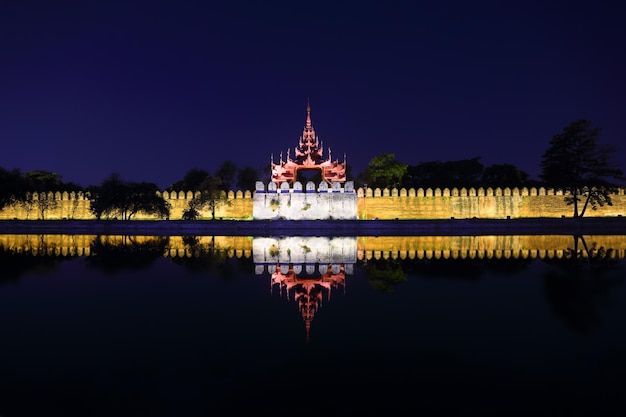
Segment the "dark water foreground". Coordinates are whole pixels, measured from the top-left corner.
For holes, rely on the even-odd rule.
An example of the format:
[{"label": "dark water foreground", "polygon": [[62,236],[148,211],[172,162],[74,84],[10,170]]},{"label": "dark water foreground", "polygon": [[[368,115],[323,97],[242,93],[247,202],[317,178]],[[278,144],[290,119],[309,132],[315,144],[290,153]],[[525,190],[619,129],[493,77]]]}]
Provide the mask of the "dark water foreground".
[{"label": "dark water foreground", "polygon": [[[276,246],[266,237],[243,237],[232,241],[251,241],[250,250],[219,250],[216,238],[189,236],[182,241],[189,249],[173,257],[168,247],[176,236],[128,236],[128,229],[120,236],[93,236],[88,256],[31,249],[55,245],[48,235],[35,233],[24,247],[7,246],[0,254],[0,412],[3,417],[50,416],[79,417],[271,416],[623,416],[626,409],[625,383],[626,367],[626,263],[622,249],[615,251],[604,242],[621,241],[621,235],[603,241],[590,235],[577,247],[568,240],[559,256],[548,257],[497,257],[449,258],[435,256],[453,246],[453,238],[426,239],[440,244],[424,245],[424,257],[393,257],[397,251],[371,251],[371,257],[356,257],[354,241],[386,240],[402,241],[402,237],[356,237],[334,246],[332,252],[298,266],[267,260]],[[290,259],[315,253],[315,242],[334,239],[307,238],[280,238],[276,250],[290,249]],[[460,239],[478,242],[478,248],[511,238]]]},{"label": "dark water foreground", "polygon": [[594,234],[615,235],[626,234],[626,218],[599,218],[572,218],[550,219],[545,218],[533,219],[459,219],[437,220],[342,220],[296,221],[212,220],[188,221],[179,220],[143,221],[49,220],[26,220],[0,221],[0,233],[5,234],[35,233],[48,234],[113,234],[207,236],[207,235],[256,236],[266,235],[333,236],[382,235],[395,236],[446,235],[472,235],[566,234],[573,235]]}]

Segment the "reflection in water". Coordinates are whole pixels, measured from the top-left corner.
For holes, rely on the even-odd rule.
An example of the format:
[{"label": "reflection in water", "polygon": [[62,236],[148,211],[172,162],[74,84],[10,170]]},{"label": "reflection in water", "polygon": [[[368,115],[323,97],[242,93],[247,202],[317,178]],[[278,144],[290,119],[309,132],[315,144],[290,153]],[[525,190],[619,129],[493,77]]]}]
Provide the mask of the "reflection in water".
[{"label": "reflection in water", "polygon": [[395,287],[396,286],[407,281],[407,274],[400,260],[378,260],[374,259],[366,263],[365,272],[365,276],[372,288],[373,288],[386,293],[393,292]]},{"label": "reflection in water", "polygon": [[[348,252],[356,251],[356,259],[362,260],[397,258],[404,259],[486,259],[539,258],[543,259],[562,258],[572,250],[572,236],[561,235],[482,236],[362,236],[349,238],[342,243],[352,242],[345,248],[341,247],[335,248],[341,256],[346,256]],[[100,237],[93,235],[0,235],[0,247],[9,250],[39,255],[45,254],[59,256],[90,256],[91,245]],[[169,236],[166,251],[163,255],[171,258],[195,256],[194,251],[199,246],[212,247],[219,251],[226,251],[228,256],[245,257],[252,257],[253,243],[264,238],[240,236],[209,236],[195,237]],[[602,247],[611,250],[610,256],[621,259],[625,257],[626,249],[626,236],[609,235],[607,236],[585,236],[585,241],[588,246]],[[108,236],[106,240],[110,245],[117,241],[119,245],[129,237],[117,236]],[[157,238],[149,236],[136,236],[131,239],[139,242]],[[280,255],[284,257],[289,255],[286,251]],[[586,257],[586,253],[582,251],[579,256]],[[283,262],[289,258],[281,258]]]},{"label": "reflection in water", "polygon": [[309,340],[312,320],[315,314],[321,306],[325,293],[326,299],[330,300],[332,290],[342,286],[345,292],[346,273],[351,274],[356,260],[356,237],[286,237],[282,238],[253,238],[253,256],[255,264],[255,272],[260,275],[266,271],[271,275],[271,288],[278,287],[279,293],[289,299],[293,299],[297,304],[305,324],[306,334],[306,339]]},{"label": "reflection in water", "polygon": [[543,277],[544,291],[553,313],[557,317],[569,328],[575,332],[587,334],[602,324],[600,310],[608,307],[611,303],[610,295],[613,289],[618,288],[623,283],[623,275],[614,275],[619,262],[614,253],[614,249],[600,246],[595,241],[588,245],[584,236],[573,236],[573,246],[568,248],[562,258],[548,259],[544,260],[550,267],[545,272]]},{"label": "reflection in water", "polygon": [[178,256],[170,258],[173,263],[182,266],[192,273],[201,274],[209,272],[216,272],[225,278],[229,278],[233,276],[233,271],[229,266],[231,265],[226,262],[232,250],[230,246],[222,247],[216,242],[215,236],[211,236],[208,240],[202,240],[195,236],[186,236],[181,239],[184,245],[184,252],[185,256]]},{"label": "reflection in water", "polygon": [[[0,289],[0,370],[0,414],[22,416],[25,405],[40,410],[33,397],[50,409],[32,415],[53,415],[55,411],[72,407],[79,412],[58,415],[221,415],[215,410],[226,410],[222,415],[291,415],[308,403],[303,398],[322,387],[338,393],[343,386],[356,390],[329,398],[328,414],[392,414],[408,407],[421,415],[573,415],[578,414],[605,415],[625,409],[620,385],[625,371],[623,323],[626,318],[626,295],[623,288],[626,240],[623,236],[544,236],[320,237],[138,236],[72,236],[0,235],[1,284]],[[54,279],[39,279],[44,272]],[[207,279],[188,279],[197,274]],[[114,273],[125,279],[110,279]]]},{"label": "reflection in water", "polygon": [[90,246],[90,256],[86,257],[85,262],[88,267],[92,268],[99,269],[109,274],[113,274],[122,270],[137,270],[145,268],[153,263],[158,259],[163,257],[168,247],[169,237],[159,236],[150,237],[136,236],[97,236],[92,242]]},{"label": "reflection in water", "polygon": [[[312,264],[307,267],[307,274],[302,274],[302,268],[292,264],[284,265],[278,264],[272,265],[268,268],[271,275],[271,285],[278,287],[281,295],[285,295],[289,299],[293,299],[298,305],[300,312],[305,323],[306,335],[306,339],[309,340],[310,334],[311,323],[315,314],[322,305],[324,291],[328,300],[330,301],[331,291],[342,285],[345,291],[345,264],[336,265],[328,264],[325,272],[320,270],[317,274],[308,273],[316,270]],[[324,268],[321,264],[319,268]]]},{"label": "reflection in water", "polygon": [[324,299],[329,300],[332,292],[340,288],[346,291],[346,275],[352,275],[356,264],[363,263],[365,277],[371,287],[384,293],[389,293],[413,276],[424,278],[457,278],[477,281],[487,272],[520,272],[530,268],[534,259],[539,258],[550,266],[543,274],[543,288],[553,314],[574,332],[588,333],[600,324],[600,309],[609,305],[611,290],[621,285],[622,279],[615,272],[626,253],[626,236],[519,236],[313,237],[142,236],[36,235],[0,235],[0,258],[3,268],[0,283],[17,281],[21,275],[31,272],[42,274],[55,270],[61,262],[81,257],[87,267],[113,274],[125,270],[136,271],[146,268],[164,256],[193,273],[216,273],[224,279],[234,279],[237,273],[234,265],[227,261],[235,257],[243,268],[254,268],[256,275],[268,274],[272,289],[278,289],[278,294],[296,303],[304,321],[308,340],[312,321]]},{"label": "reflection in water", "polygon": [[2,270],[0,277],[0,285],[7,282],[16,282],[24,273],[31,272],[43,275],[50,272],[58,267],[59,263],[63,262],[64,258],[57,256],[44,254],[35,257],[32,253],[24,252],[19,252],[13,249],[7,249],[0,246],[0,263]]},{"label": "reflection in water", "polygon": [[544,273],[544,292],[554,314],[574,331],[589,332],[599,324],[599,309],[607,305],[611,289],[621,284],[622,280],[614,274],[626,252],[626,236],[510,236],[326,237],[308,237],[148,236],[30,235],[0,235],[0,258],[3,268],[0,283],[18,280],[21,275],[30,272],[45,273],[55,269],[61,262],[81,256],[87,266],[111,274],[124,270],[138,270],[146,268],[164,256],[193,273],[216,273],[224,279],[233,279],[237,272],[233,264],[226,261],[234,257],[240,261],[242,268],[253,267],[256,275],[268,273],[271,287],[278,289],[280,295],[296,302],[305,323],[308,338],[312,321],[324,298],[330,299],[332,291],[340,287],[346,290],[346,275],[352,275],[357,261],[363,264],[365,277],[371,287],[385,293],[393,292],[396,287],[408,281],[408,276],[478,280],[487,272],[519,272],[528,269],[537,257],[551,266]]}]

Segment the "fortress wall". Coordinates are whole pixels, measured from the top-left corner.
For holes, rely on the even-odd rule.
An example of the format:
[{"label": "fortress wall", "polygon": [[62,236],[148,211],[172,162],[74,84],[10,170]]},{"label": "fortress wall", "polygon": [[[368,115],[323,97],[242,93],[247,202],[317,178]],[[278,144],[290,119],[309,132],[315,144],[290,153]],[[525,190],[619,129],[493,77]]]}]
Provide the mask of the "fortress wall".
[{"label": "fortress wall", "polygon": [[[0,220],[8,220],[15,219],[26,220],[30,219],[34,220],[42,218],[36,201],[47,199],[54,202],[44,213],[46,220],[76,219],[96,219],[90,211],[90,201],[83,193],[49,192],[43,197],[37,197],[33,199],[33,203],[28,206],[21,205],[9,206],[0,211]],[[248,191],[230,191],[226,194],[227,200],[223,203],[219,204],[216,210],[215,218],[234,219],[251,219],[252,211],[252,193]],[[181,219],[183,211],[189,207],[189,201],[194,197],[192,192],[170,192],[165,191],[160,194],[171,206],[170,219]],[[139,213],[133,216],[132,220],[155,220],[158,216]],[[201,218],[210,219],[211,215],[210,210],[203,210],[200,214]]]},{"label": "fortress wall", "polygon": [[[320,193],[316,190],[277,190],[268,193],[262,185],[260,190],[254,192],[228,191],[226,204],[219,204],[216,210],[216,218],[249,220],[253,218],[269,219],[283,217],[296,219],[321,218],[399,219],[500,218],[549,218],[572,217],[574,208],[566,204],[562,193],[543,188],[467,189],[359,189],[349,193],[326,190]],[[56,207],[51,207],[45,211],[45,219],[96,219],[89,210],[90,204],[88,197],[81,193],[49,192],[43,197],[56,202]],[[626,216],[626,196],[621,188],[618,193],[612,196],[613,205],[601,207],[595,211],[588,207],[584,217],[607,217]],[[193,197],[192,192],[162,192],[163,197],[172,205],[170,219],[179,219]],[[41,215],[35,203],[29,207],[19,206],[8,206],[0,211],[0,220],[23,219],[39,219]],[[157,218],[139,213],[133,219],[140,220]],[[205,209],[200,218],[211,219],[211,213]]]},{"label": "fortress wall", "polygon": [[89,212],[90,203],[87,197],[81,192],[77,193],[73,192],[46,192],[33,195],[33,202],[28,205],[22,205],[8,206],[0,211],[0,220],[13,219],[27,220],[28,219],[41,219],[41,214],[38,206],[36,202],[40,201],[47,201],[52,202],[44,213],[46,219],[87,219],[96,218]]},{"label": "fortress wall", "polygon": [[[568,206],[564,201],[564,193],[545,188],[519,189],[515,188],[495,189],[429,189],[373,189],[358,189],[358,219],[438,219],[461,218],[537,218],[541,217],[550,218],[573,217],[573,206]],[[612,195],[613,206],[605,206],[594,211],[588,206],[585,217],[607,217],[626,216],[626,197],[622,188],[617,194]],[[579,204],[579,211],[583,207]]]},{"label": "fortress wall", "polygon": [[[240,190],[236,191],[230,190],[226,195],[226,201],[218,203],[215,213],[215,218],[232,219],[251,219],[252,209],[252,194],[249,190],[244,192]],[[189,203],[193,198],[195,194],[190,191],[186,192],[182,191],[169,193],[166,191],[162,193],[165,200],[171,204],[171,208],[170,219],[181,219],[183,212],[189,207]],[[206,209],[200,212],[200,219],[211,219],[211,214],[210,210]],[[155,216],[146,216],[145,219],[155,219]]]}]

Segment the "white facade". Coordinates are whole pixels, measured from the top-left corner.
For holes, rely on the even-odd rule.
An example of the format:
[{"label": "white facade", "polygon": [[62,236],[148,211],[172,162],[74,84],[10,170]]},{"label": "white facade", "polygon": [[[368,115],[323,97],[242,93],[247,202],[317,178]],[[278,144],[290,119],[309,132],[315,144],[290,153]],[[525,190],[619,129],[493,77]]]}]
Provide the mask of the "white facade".
[{"label": "white facade", "polygon": [[314,183],[309,181],[303,189],[301,182],[295,182],[291,189],[287,182],[282,183],[280,188],[273,182],[268,183],[267,190],[262,182],[257,182],[253,200],[253,219],[258,220],[357,220],[357,195],[352,181],[347,181],[343,186],[339,183],[335,183],[330,187],[323,181],[316,190]]}]

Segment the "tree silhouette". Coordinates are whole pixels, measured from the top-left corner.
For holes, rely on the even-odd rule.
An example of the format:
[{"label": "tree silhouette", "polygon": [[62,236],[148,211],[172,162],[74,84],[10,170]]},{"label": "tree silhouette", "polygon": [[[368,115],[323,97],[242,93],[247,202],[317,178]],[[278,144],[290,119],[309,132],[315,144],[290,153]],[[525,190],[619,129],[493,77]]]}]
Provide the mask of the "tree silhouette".
[{"label": "tree silhouette", "polygon": [[503,188],[506,187],[518,187],[518,188],[526,186],[531,182],[529,179],[529,174],[519,169],[514,164],[494,164],[484,169],[480,183],[481,186],[494,188],[499,187]]},{"label": "tree silhouette", "polygon": [[256,187],[256,183],[259,179],[258,171],[249,165],[238,171],[237,178],[237,184],[238,188],[245,191],[246,190],[254,191]]},{"label": "tree silhouette", "polygon": [[199,190],[202,183],[206,178],[210,176],[209,172],[205,170],[197,168],[192,168],[186,172],[182,180],[176,182],[166,189],[168,191],[195,191]]},{"label": "tree silhouette", "polygon": [[479,186],[483,172],[484,166],[480,161],[480,157],[476,157],[468,160],[458,160],[442,162],[438,161],[425,162],[412,166],[408,166],[402,182],[403,186],[409,188],[424,188],[428,187],[433,188],[450,188],[455,187],[460,188],[465,187],[467,188]]},{"label": "tree silhouette", "polygon": [[223,189],[220,179],[208,175],[198,187],[197,191],[192,199],[189,203],[189,207],[183,213],[183,219],[190,220],[196,219],[199,215],[201,210],[208,209],[211,214],[211,219],[215,220],[216,209],[222,204],[229,204],[226,193]]},{"label": "tree silhouette", "polygon": [[[616,167],[612,159],[615,149],[607,145],[602,145],[598,143],[600,128],[594,128],[589,120],[579,119],[565,127],[561,133],[557,134],[551,139],[549,148],[543,154],[541,164],[542,172],[540,177],[548,186],[566,192],[565,202],[574,207],[573,218],[583,217],[589,204],[594,211],[599,207],[612,204],[611,194],[617,192],[618,186],[610,180],[624,180],[623,172]],[[579,213],[579,203],[584,199],[583,206]]]},{"label": "tree silhouette", "polygon": [[0,168],[0,210],[12,204],[19,199],[22,193],[26,192],[25,182],[20,171],[16,169],[16,170],[9,171],[1,167]]},{"label": "tree silhouette", "polygon": [[364,172],[359,176],[359,183],[368,184],[370,188],[390,188],[399,186],[401,181],[405,174],[407,169],[407,165],[396,160],[394,153],[381,153],[370,161]]},{"label": "tree silhouette", "polygon": [[225,160],[215,173],[215,178],[219,179],[221,190],[227,191],[231,190],[234,185],[234,182],[238,169],[235,163],[229,160]]},{"label": "tree silhouette", "polygon": [[148,214],[155,214],[162,218],[168,218],[170,214],[171,206],[162,196],[158,195],[158,188],[156,184],[144,182],[139,183],[131,182],[126,182],[120,179],[119,175],[114,173],[99,186],[91,187],[88,190],[90,197],[90,209],[97,219],[106,218],[117,218],[118,216],[123,220],[131,220],[132,217],[141,212]]}]

